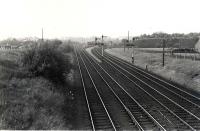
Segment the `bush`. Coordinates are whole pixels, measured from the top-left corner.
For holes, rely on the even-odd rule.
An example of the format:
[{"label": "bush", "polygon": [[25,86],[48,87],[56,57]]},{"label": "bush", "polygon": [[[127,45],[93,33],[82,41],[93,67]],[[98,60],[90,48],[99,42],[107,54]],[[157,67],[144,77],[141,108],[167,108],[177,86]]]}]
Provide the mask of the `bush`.
[{"label": "bush", "polygon": [[2,114],[2,121],[0,121],[0,129],[13,129],[11,130],[20,129],[33,129],[31,130],[40,129],[62,129],[66,128],[65,125],[64,117],[62,113],[62,109],[65,104],[64,102],[66,97],[58,92],[54,92],[50,89],[54,88],[54,85],[52,84],[47,80],[43,78],[37,77],[39,78],[27,78],[23,79],[13,78],[9,83],[8,87],[4,89],[4,100],[6,104],[5,109]]},{"label": "bush", "polygon": [[[71,127],[70,123],[74,113],[73,104],[73,96],[71,92],[68,91],[70,87],[65,79],[68,75],[71,69],[71,66],[69,57],[70,55],[62,53],[63,51],[59,49],[62,44],[58,39],[53,41],[48,41],[40,45],[36,45],[29,47],[25,50],[19,53],[17,57],[20,60],[11,66],[10,61],[4,61],[0,62],[0,64],[5,65],[0,68],[4,72],[1,72],[0,78],[6,80],[5,85],[1,85],[1,80],[0,82],[0,86],[4,86],[2,94],[3,94],[3,103],[0,109],[0,129],[32,129],[30,130],[42,129],[46,130],[47,129],[68,129]],[[6,68],[6,71],[3,67],[10,64],[10,68]]]},{"label": "bush", "polygon": [[65,53],[69,53],[73,51],[73,47],[72,44],[68,43],[64,43],[58,48]]},{"label": "bush", "polygon": [[70,70],[71,65],[68,57],[64,56],[64,54],[60,51],[58,49],[53,43],[54,42],[49,43],[49,42],[47,43],[43,43],[42,45],[33,47],[32,48],[25,51],[22,56],[21,62],[24,67],[30,72],[31,72],[31,75],[37,76],[41,76],[46,78],[52,81],[53,82],[60,83],[64,83],[66,74],[68,74]]}]

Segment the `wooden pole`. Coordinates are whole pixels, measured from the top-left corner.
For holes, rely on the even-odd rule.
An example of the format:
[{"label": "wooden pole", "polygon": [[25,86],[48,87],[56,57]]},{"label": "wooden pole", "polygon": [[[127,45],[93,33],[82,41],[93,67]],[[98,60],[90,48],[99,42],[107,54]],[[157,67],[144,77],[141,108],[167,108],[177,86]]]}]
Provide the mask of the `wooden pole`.
[{"label": "wooden pole", "polygon": [[165,40],[163,38],[163,55],[162,64],[164,68],[165,65]]},{"label": "wooden pole", "polygon": [[42,42],[43,40],[43,27],[42,29]]}]

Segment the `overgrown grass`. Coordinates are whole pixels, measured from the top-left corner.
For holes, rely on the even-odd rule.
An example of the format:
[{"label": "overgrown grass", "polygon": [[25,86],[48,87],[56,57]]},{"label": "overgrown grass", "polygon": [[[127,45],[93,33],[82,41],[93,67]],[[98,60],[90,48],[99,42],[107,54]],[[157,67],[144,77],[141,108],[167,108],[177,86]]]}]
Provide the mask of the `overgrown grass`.
[{"label": "overgrown grass", "polygon": [[[69,85],[66,80],[72,66],[68,56],[64,55],[60,48],[61,43],[58,41],[48,41],[39,46],[39,45],[32,46],[32,47],[21,52],[21,55],[17,56],[18,60],[16,61],[11,59],[8,61],[0,59],[0,63],[3,68],[3,74],[1,78],[8,81],[5,87],[0,90],[0,94],[3,94],[3,98],[4,104],[0,106],[0,129],[61,129],[69,129],[70,121],[73,117],[73,98],[72,94],[69,90]],[[9,66],[9,68],[5,67],[7,63]]]},{"label": "overgrown grass", "polygon": [[13,78],[6,89],[4,89],[4,97],[6,105],[6,110],[4,110],[2,118],[2,125],[1,129],[59,129],[64,127],[65,123],[63,117],[61,113],[62,109],[62,107],[64,104],[64,96],[57,92],[52,92],[51,88],[54,88],[54,85],[53,85],[47,80],[43,78],[37,77],[39,78],[29,78],[21,79]]}]

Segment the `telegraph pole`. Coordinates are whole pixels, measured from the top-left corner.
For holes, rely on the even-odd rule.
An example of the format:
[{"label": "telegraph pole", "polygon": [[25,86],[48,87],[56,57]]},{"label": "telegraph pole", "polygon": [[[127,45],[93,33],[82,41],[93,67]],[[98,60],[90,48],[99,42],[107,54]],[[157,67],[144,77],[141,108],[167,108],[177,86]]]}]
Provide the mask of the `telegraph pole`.
[{"label": "telegraph pole", "polygon": [[104,45],[103,40],[103,34],[102,36],[102,44],[101,42],[102,46],[102,60],[103,58],[103,43]]},{"label": "telegraph pole", "polygon": [[43,40],[43,27],[42,29],[42,42]]},{"label": "telegraph pole", "polygon": [[[129,44],[129,30],[128,33],[128,38],[127,43]],[[129,45],[128,47],[129,50]]]},{"label": "telegraph pole", "polygon": [[163,68],[165,65],[165,48],[166,40],[164,38],[162,42],[164,43],[162,43],[163,45],[163,58],[162,62]]},{"label": "telegraph pole", "polygon": [[123,41],[124,43],[124,53],[125,51],[125,41]]},{"label": "telegraph pole", "polygon": [[129,30],[128,32],[128,44],[129,42]]},{"label": "telegraph pole", "polygon": [[180,60],[181,58],[181,42],[182,42],[180,38],[179,43],[179,50]]}]

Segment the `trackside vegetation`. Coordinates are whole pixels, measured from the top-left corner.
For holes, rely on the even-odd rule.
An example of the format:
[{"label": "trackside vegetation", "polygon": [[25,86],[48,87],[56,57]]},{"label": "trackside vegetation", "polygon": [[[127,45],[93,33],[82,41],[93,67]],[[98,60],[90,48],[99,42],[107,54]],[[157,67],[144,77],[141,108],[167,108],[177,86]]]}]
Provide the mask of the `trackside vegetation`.
[{"label": "trackside vegetation", "polygon": [[[72,94],[70,90],[72,88],[68,81],[68,76],[71,71],[73,63],[72,65],[69,55],[65,55],[72,53],[73,49],[70,45],[63,42],[59,40],[49,40],[43,42],[39,41],[33,44],[31,44],[25,48],[18,50],[6,52],[5,57],[0,59],[1,75],[0,79],[3,81],[8,81],[3,83],[4,87],[0,85],[0,92],[2,100],[0,108],[0,129],[29,129],[33,130],[38,129],[71,129],[71,124],[70,122],[73,117],[73,103]],[[12,67],[6,66],[5,67],[5,63],[11,63]]]}]

